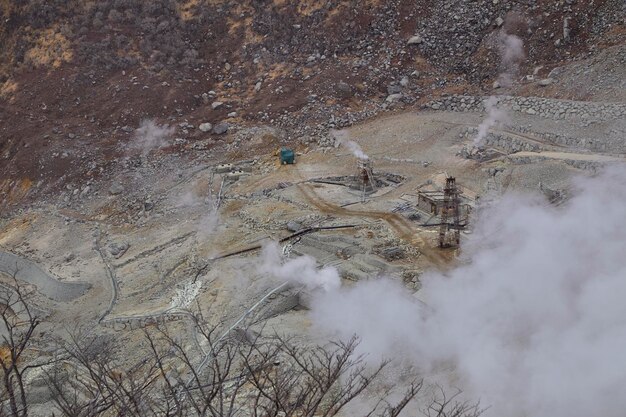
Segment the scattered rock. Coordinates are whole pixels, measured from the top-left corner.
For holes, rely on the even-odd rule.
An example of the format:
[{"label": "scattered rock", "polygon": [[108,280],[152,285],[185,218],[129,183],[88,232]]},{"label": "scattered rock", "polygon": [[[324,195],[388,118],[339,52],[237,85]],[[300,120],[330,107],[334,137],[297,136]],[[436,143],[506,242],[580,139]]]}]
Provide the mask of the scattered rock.
[{"label": "scattered rock", "polygon": [[289,221],[286,225],[287,230],[294,233],[299,231],[302,230],[302,226],[299,222],[293,221]]},{"label": "scattered rock", "polygon": [[124,190],[124,186],[120,183],[116,181],[110,186],[109,191],[109,193],[113,195],[117,195],[122,193]]},{"label": "scattered rock", "polygon": [[212,103],[211,106],[213,110],[220,108],[223,104],[223,102],[217,101],[216,101]]},{"label": "scattered rock", "polygon": [[498,80],[494,81],[492,87],[494,88],[492,89],[497,89],[501,87],[501,86]]},{"label": "scattered rock", "polygon": [[199,130],[206,133],[206,132],[210,132],[212,128],[213,127],[211,123],[207,122],[199,125]]},{"label": "scattered rock", "polygon": [[350,85],[343,81],[340,81],[340,82],[336,84],[335,90],[336,96],[343,99],[347,99],[351,97],[352,97],[353,94],[352,89]]},{"label": "scattered rock", "polygon": [[422,37],[418,35],[414,35],[407,41],[407,45],[421,44],[423,41]]},{"label": "scattered rock", "polygon": [[221,122],[214,126],[212,132],[215,134],[219,135],[224,134],[228,131],[229,127],[228,123],[224,122]]},{"label": "scattered rock", "polygon": [[402,92],[402,87],[399,85],[395,84],[391,84],[387,87],[387,91],[388,95],[394,95]]},{"label": "scattered rock", "polygon": [[231,118],[233,118],[237,116],[237,112],[229,112],[227,116]]},{"label": "scattered rock", "polygon": [[255,85],[254,90],[257,94],[259,92],[262,86],[262,82],[260,81],[258,81]]},{"label": "scattered rock", "polygon": [[120,243],[113,242],[115,243],[111,243],[108,247],[108,250],[111,255],[112,256],[117,259],[124,255],[124,254],[128,249],[130,246],[128,242],[118,242]]},{"label": "scattered rock", "polygon": [[400,86],[404,87],[404,88],[408,87],[409,83],[409,78],[406,76],[404,76],[400,81]]},{"label": "scattered rock", "polygon": [[501,17],[497,17],[495,20],[494,25],[497,27],[501,27],[503,25],[504,21],[505,20]]},{"label": "scattered rock", "polygon": [[563,22],[563,37],[564,41],[568,41],[570,39],[571,29],[569,25],[570,17],[566,17]]},{"label": "scattered rock", "polygon": [[403,95],[400,93],[395,93],[397,94],[392,94],[388,95],[385,101],[390,103],[395,102],[396,102],[402,99]]},{"label": "scattered rock", "polygon": [[543,79],[538,82],[538,85],[544,87],[554,83],[554,79],[550,78],[545,78],[547,79]]}]

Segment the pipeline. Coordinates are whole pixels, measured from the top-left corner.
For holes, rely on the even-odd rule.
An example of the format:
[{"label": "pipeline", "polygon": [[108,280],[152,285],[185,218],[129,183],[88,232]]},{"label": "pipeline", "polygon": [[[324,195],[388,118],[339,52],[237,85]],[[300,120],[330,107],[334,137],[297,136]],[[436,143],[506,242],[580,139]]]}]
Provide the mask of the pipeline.
[{"label": "pipeline", "polygon": [[[319,231],[328,230],[332,230],[348,228],[352,228],[360,226],[356,224],[352,224],[350,225],[326,226],[310,227],[299,231],[280,239],[278,243],[282,243],[301,236],[311,233]],[[257,250],[261,249],[263,245],[257,245],[250,247],[236,251],[217,256],[217,257],[209,259],[209,261],[213,261],[247,253]]]}]

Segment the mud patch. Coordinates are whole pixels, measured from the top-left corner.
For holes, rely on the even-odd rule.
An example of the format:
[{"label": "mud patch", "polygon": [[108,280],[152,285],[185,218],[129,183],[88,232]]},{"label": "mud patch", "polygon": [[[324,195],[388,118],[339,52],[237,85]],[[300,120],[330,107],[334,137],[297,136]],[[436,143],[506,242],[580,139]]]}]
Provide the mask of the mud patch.
[{"label": "mud patch", "polygon": [[71,301],[85,294],[91,285],[84,282],[78,282],[66,283],[58,280],[47,273],[34,263],[17,255],[8,252],[0,251],[0,273],[11,275],[16,274],[15,277],[19,280],[24,281],[36,287],[38,292],[50,299],[59,302],[64,302]]}]

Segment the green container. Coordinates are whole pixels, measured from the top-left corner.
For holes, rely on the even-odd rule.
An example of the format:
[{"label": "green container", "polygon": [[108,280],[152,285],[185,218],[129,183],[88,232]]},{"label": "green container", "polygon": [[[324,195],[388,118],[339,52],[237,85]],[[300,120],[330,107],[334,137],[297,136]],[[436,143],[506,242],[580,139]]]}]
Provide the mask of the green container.
[{"label": "green container", "polygon": [[280,160],[281,164],[294,164],[295,162],[295,154],[293,150],[286,148],[281,148],[280,153]]}]

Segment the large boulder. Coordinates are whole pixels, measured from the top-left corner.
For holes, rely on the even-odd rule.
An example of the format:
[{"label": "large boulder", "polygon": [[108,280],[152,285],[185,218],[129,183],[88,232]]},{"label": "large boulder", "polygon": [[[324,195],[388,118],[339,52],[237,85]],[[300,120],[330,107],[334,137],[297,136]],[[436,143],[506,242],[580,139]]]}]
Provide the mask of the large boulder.
[{"label": "large boulder", "polygon": [[398,93],[394,94],[387,95],[386,102],[390,103],[397,102],[401,100],[403,96],[401,93]]},{"label": "large boulder", "polygon": [[122,193],[124,190],[124,186],[120,183],[116,181],[112,183],[112,184],[109,188],[109,193],[113,195],[117,195]]},{"label": "large boulder", "polygon": [[228,123],[224,122],[223,122],[216,124],[213,128],[213,133],[219,135],[227,133],[229,127]]},{"label": "large boulder", "polygon": [[341,81],[335,85],[335,93],[338,98],[345,99],[351,98],[353,94],[352,87],[347,83],[343,81]]},{"label": "large boulder", "polygon": [[292,220],[292,221],[287,222],[286,226],[289,231],[294,233],[299,231],[303,228],[301,224],[298,222]]}]

